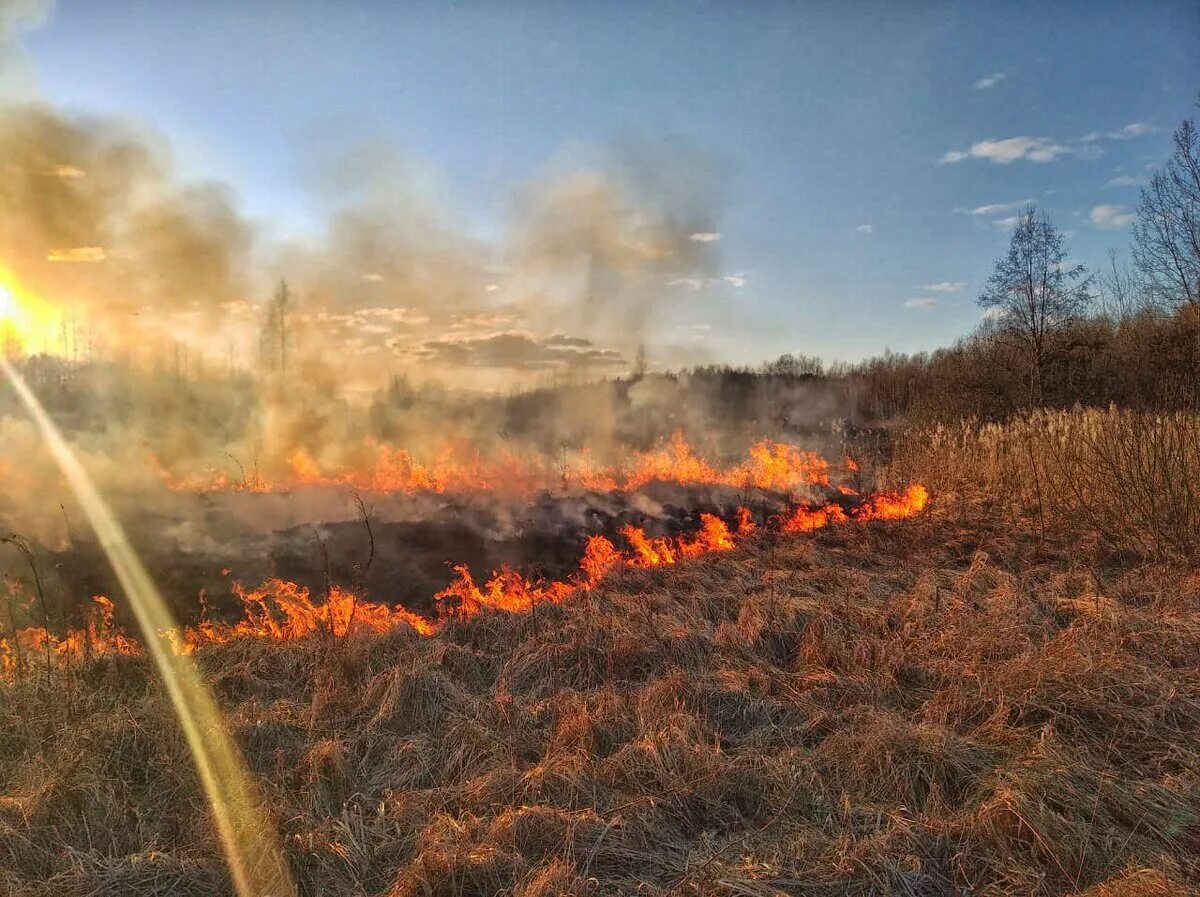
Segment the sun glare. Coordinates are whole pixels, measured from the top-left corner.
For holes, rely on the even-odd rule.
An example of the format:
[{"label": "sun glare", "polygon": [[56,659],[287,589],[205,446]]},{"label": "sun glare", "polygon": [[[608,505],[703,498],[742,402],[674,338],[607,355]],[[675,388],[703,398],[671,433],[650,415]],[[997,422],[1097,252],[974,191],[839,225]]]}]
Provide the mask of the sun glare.
[{"label": "sun glare", "polygon": [[40,342],[52,343],[55,330],[60,320],[59,313],[33,292],[23,287],[11,271],[0,264],[0,332],[10,337],[15,337],[23,349],[31,350]]}]

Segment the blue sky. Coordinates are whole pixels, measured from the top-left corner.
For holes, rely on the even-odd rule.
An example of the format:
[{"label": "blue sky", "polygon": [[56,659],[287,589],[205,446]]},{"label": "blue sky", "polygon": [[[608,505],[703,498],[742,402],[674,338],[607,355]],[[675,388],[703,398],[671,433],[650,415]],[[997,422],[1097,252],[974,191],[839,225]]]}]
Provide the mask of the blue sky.
[{"label": "blue sky", "polygon": [[1169,153],[1170,132],[1182,117],[1194,116],[1200,83],[1200,4],[1180,3],[602,3],[164,2],[61,0],[45,25],[25,37],[42,96],[59,105],[147,121],[169,138],[187,174],[227,181],[248,213],[284,232],[304,233],[316,219],[302,169],[313,148],[331,140],[386,137],[433,170],[457,213],[484,238],[495,231],[514,192],[553,160],[570,160],[577,147],[633,138],[681,142],[711,156],[722,173],[715,224],[721,276],[698,286],[675,284],[672,303],[696,310],[697,334],[714,357],[748,362],[794,349],[849,360],[885,350],[929,349],[967,333],[980,319],[973,297],[1009,238],[1002,223],[1021,200],[1037,200],[1068,233],[1071,256],[1092,266],[1128,244],[1127,211],[1137,203],[1137,181]]}]

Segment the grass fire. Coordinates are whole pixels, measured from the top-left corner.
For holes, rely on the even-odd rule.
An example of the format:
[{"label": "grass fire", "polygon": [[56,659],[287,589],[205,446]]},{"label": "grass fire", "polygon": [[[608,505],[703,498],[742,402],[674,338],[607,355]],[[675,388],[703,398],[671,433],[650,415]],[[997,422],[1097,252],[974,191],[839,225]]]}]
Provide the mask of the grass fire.
[{"label": "grass fire", "polygon": [[0,897],[625,897],[1170,897],[1200,894],[1200,139],[1194,118],[1200,12],[1189,2],[1030,5],[546,4],[223,3],[150,5],[0,0]]}]

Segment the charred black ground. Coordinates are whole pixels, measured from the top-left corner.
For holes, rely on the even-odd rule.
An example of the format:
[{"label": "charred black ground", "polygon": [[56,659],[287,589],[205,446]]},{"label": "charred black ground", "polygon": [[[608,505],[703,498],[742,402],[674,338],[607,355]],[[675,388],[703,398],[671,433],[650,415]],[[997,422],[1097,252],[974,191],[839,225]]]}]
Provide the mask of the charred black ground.
[{"label": "charred black ground", "polygon": [[[125,522],[131,538],[182,622],[193,622],[199,612],[201,591],[209,608],[219,614],[239,608],[233,583],[252,586],[273,576],[295,582],[318,594],[330,584],[364,589],[373,599],[423,612],[432,610],[432,596],[449,582],[454,564],[465,564],[479,580],[506,564],[530,577],[563,578],[575,570],[589,536],[600,534],[621,545],[621,528],[634,525],[652,536],[673,536],[698,531],[701,513],[714,514],[734,525],[738,508],[747,507],[760,525],[796,503],[795,497],[765,490],[653,482],[635,491],[564,493],[543,492],[529,497],[360,494],[366,517],[264,528],[255,506],[304,505],[305,495],[212,494],[179,496],[182,507],[199,509],[199,516],[184,527],[185,515],[135,514]],[[38,546],[38,555],[48,560],[47,582],[59,617],[75,623],[93,595],[119,596],[119,588],[97,544],[85,533],[73,533],[69,544],[58,547]],[[805,502],[836,503],[849,511],[859,500],[831,488],[816,488]],[[357,510],[354,496],[342,489],[335,498],[339,507]],[[311,499],[329,506],[329,490],[301,489]],[[196,538],[198,526],[221,538]]]}]

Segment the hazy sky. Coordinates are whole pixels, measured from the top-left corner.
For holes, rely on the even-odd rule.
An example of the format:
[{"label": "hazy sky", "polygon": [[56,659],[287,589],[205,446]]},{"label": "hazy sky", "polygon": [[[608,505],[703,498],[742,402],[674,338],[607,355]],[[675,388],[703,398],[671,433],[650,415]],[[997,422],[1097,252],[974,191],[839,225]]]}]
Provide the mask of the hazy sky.
[{"label": "hazy sky", "polygon": [[25,37],[42,97],[65,107],[142,119],[167,136],[187,173],[227,181],[248,213],[283,231],[303,233],[316,219],[301,171],[314,146],[362,137],[391,139],[435,173],[456,212],[483,238],[495,231],[515,190],[553,161],[571,160],[585,146],[634,139],[694,148],[714,161],[718,275],[669,287],[679,308],[696,308],[692,338],[731,360],[755,360],[791,349],[850,359],[881,351],[931,348],[967,333],[980,318],[974,295],[1008,240],[1004,222],[1023,200],[1037,200],[1068,233],[1072,257],[1092,265],[1128,243],[1128,215],[1148,167],[1167,156],[1172,127],[1194,114],[1200,82],[1200,4],[1190,3],[654,3],[178,2],[123,0],[60,0],[46,24]]}]

